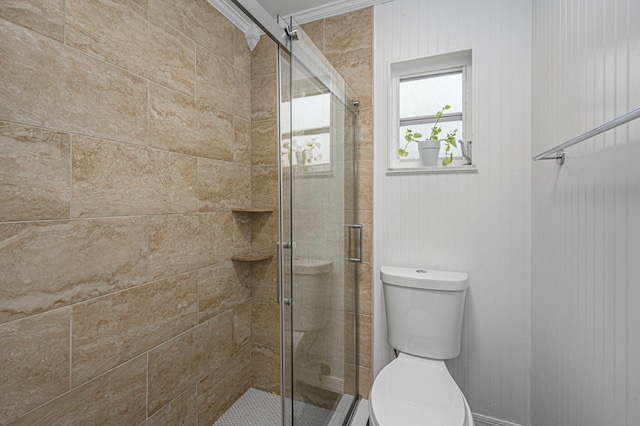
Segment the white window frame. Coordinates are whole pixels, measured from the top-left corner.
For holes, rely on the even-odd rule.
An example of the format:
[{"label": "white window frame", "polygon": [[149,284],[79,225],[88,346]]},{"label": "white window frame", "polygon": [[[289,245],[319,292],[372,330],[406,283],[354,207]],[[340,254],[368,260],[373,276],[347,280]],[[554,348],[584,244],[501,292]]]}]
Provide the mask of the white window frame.
[{"label": "white window frame", "polygon": [[399,90],[400,80],[423,77],[462,71],[463,91],[462,107],[463,125],[462,133],[466,141],[473,141],[472,110],[472,49],[459,51],[392,63],[389,64],[390,89],[389,118],[390,116],[387,154],[388,160],[388,173],[426,173],[475,171],[475,145],[472,144],[472,164],[468,165],[461,157],[454,157],[453,163],[447,166],[441,166],[427,167],[422,165],[420,159],[409,159],[399,158],[397,151],[400,144]]}]

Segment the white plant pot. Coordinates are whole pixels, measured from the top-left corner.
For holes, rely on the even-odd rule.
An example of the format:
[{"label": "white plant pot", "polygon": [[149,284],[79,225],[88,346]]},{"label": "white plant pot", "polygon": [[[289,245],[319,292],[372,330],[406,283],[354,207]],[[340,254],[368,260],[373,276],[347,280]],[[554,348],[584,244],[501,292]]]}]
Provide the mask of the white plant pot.
[{"label": "white plant pot", "polygon": [[436,166],[438,162],[438,158],[440,150],[441,141],[437,140],[427,140],[418,142],[418,147],[419,153],[423,166]]}]

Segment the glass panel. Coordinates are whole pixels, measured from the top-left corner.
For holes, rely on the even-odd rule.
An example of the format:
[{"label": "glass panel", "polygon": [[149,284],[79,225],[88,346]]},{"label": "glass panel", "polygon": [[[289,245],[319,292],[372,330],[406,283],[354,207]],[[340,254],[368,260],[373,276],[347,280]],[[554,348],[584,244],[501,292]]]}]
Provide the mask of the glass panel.
[{"label": "glass panel", "polygon": [[446,111],[447,114],[454,113],[462,113],[463,101],[462,91],[463,89],[462,74],[461,70],[460,72],[445,74],[439,74],[417,78],[399,80],[399,109],[400,119],[411,117],[428,116],[433,116],[445,105],[449,104],[452,108]]},{"label": "glass panel", "polygon": [[347,261],[349,246],[349,231],[353,240],[358,236],[347,225],[355,223],[355,149],[357,114],[348,97],[345,83],[312,43],[299,26],[295,25],[299,40],[292,42],[289,81],[281,80],[281,86],[288,88],[288,93],[282,95],[281,115],[288,115],[282,122],[282,176],[290,179],[288,189],[283,184],[282,195],[283,220],[290,234],[282,236],[295,243],[294,249],[285,251],[283,270],[285,288],[282,296],[292,299],[290,305],[283,305],[283,319],[292,321],[284,326],[284,365],[291,370],[285,372],[285,425],[307,425],[344,424],[356,400],[357,378],[355,360],[355,310],[356,272],[355,263]]}]

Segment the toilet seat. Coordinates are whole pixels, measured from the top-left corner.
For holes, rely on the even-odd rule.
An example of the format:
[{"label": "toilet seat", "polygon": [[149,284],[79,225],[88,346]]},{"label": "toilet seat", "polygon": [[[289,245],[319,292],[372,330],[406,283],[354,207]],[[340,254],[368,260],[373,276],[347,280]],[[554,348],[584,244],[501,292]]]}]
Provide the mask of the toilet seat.
[{"label": "toilet seat", "polygon": [[466,426],[468,409],[462,393],[448,371],[444,361],[417,357],[401,353],[399,357],[386,366],[375,379],[370,396],[370,418],[374,426]]}]

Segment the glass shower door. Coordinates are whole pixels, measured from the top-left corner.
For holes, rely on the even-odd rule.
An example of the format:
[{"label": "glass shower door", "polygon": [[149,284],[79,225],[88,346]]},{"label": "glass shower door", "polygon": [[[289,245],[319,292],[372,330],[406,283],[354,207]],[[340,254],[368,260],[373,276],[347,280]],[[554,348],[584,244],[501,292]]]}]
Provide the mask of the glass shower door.
[{"label": "glass shower door", "polygon": [[283,424],[288,425],[345,425],[357,398],[356,335],[356,292],[357,276],[356,263],[359,257],[360,228],[356,223],[356,146],[357,110],[354,106],[345,83],[299,27],[291,22],[291,54],[280,51],[281,172],[281,205],[282,217],[281,254],[283,358]]}]

